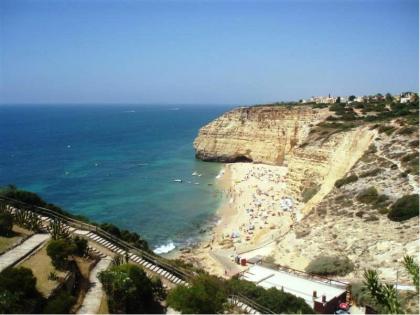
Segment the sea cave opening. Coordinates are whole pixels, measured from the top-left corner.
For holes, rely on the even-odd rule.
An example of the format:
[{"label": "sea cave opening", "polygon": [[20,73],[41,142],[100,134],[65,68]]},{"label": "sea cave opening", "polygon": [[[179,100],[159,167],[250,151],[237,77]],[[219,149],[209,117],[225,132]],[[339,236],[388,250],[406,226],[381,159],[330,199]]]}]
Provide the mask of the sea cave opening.
[{"label": "sea cave opening", "polygon": [[237,162],[252,163],[253,161],[252,159],[243,155],[239,155],[234,157],[232,162]]}]

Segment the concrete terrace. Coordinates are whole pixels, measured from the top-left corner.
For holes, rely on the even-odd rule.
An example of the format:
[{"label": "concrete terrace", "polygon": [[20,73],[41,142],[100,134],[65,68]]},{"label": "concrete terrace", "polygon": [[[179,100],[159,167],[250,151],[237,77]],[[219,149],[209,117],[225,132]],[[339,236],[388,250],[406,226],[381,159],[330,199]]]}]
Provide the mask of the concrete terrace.
[{"label": "concrete terrace", "polygon": [[[253,282],[267,289],[274,287],[304,299],[309,306],[313,307],[314,300],[315,301],[321,302],[322,295],[325,295],[327,301],[339,296],[346,292],[346,288],[336,286],[320,281],[309,279],[283,271],[271,269],[258,265],[254,265],[244,272],[242,276],[243,279]],[[313,299],[313,291],[317,291],[317,298]]]}]

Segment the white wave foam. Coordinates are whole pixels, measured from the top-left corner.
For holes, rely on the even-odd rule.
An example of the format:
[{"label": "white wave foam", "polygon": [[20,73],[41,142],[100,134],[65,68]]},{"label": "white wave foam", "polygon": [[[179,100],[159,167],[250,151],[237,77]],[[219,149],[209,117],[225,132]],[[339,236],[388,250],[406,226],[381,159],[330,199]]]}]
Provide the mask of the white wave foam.
[{"label": "white wave foam", "polygon": [[167,242],[169,243],[159,246],[152,251],[156,254],[163,254],[168,253],[176,248],[175,244],[171,241]]}]

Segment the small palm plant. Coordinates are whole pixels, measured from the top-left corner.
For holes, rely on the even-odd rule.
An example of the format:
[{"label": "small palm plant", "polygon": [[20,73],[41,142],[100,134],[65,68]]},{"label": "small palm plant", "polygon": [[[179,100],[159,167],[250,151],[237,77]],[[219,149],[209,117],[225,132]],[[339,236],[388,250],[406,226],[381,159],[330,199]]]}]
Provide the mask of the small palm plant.
[{"label": "small palm plant", "polygon": [[407,255],[407,256],[404,257],[404,261],[403,263],[405,268],[410,275],[411,275],[413,283],[416,288],[417,293],[419,293],[419,264],[414,261],[413,257]]},{"label": "small palm plant", "polygon": [[25,219],[24,227],[35,232],[39,232],[42,231],[42,222],[39,216],[32,212],[26,212]]},{"label": "small palm plant", "polygon": [[393,285],[387,284],[383,284],[379,281],[378,272],[375,270],[365,270],[364,275],[364,284],[366,289],[379,306],[383,307],[385,312],[391,314],[398,314],[403,313],[397,294],[397,289]]},{"label": "small palm plant", "polygon": [[67,239],[70,237],[70,233],[68,228],[62,221],[58,219],[54,219],[50,224],[48,228],[48,232],[50,233],[53,240],[63,239]]},{"label": "small palm plant", "polygon": [[124,259],[122,255],[117,255],[113,257],[112,261],[112,265],[114,266],[118,266],[124,264]]}]

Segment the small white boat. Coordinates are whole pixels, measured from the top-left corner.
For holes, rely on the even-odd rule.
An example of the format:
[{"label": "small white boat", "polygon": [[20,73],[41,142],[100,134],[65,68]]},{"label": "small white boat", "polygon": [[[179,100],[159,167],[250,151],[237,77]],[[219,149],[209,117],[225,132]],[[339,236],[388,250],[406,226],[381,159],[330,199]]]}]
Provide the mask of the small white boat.
[{"label": "small white boat", "polygon": [[198,174],[195,170],[192,174],[192,176],[197,176]]},{"label": "small white boat", "polygon": [[180,182],[181,184],[182,180],[183,179],[175,179],[172,181],[176,182]]}]

